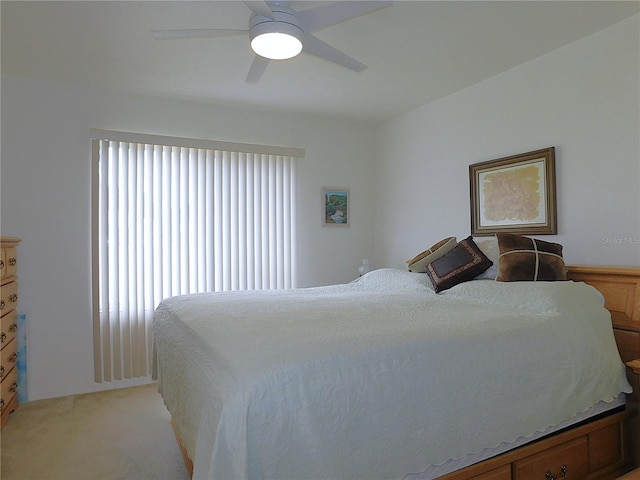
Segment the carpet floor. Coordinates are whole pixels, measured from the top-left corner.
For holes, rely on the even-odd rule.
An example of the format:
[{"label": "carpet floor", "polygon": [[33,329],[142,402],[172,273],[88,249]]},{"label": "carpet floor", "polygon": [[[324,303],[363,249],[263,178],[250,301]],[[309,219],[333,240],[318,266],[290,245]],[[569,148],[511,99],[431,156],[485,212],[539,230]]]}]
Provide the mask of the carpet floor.
[{"label": "carpet floor", "polygon": [[170,425],[170,418],[155,384],[30,402],[19,405],[1,432],[0,477],[4,480],[120,480],[144,479],[189,480],[188,475]]}]

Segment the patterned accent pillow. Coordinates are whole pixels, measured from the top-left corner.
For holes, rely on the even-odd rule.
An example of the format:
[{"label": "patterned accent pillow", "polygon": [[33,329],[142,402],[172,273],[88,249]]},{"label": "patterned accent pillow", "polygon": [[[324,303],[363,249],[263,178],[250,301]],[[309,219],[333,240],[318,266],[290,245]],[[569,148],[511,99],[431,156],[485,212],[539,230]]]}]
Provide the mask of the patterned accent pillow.
[{"label": "patterned accent pillow", "polygon": [[471,280],[489,268],[494,263],[487,256],[483,254],[470,236],[459,242],[452,250],[436,260],[430,263],[427,267],[427,273],[431,279],[436,292],[439,292],[450,288],[460,283]]},{"label": "patterned accent pillow", "polygon": [[448,237],[433,245],[432,247],[419,254],[412,259],[406,261],[408,264],[408,271],[416,273],[424,273],[428,264],[434,261],[453,249],[456,245],[457,240],[456,237]]},{"label": "patterned accent pillow", "polygon": [[562,254],[563,245],[512,234],[500,233],[496,235],[500,252],[496,280],[505,282],[522,281],[563,281],[567,279],[567,271]]}]

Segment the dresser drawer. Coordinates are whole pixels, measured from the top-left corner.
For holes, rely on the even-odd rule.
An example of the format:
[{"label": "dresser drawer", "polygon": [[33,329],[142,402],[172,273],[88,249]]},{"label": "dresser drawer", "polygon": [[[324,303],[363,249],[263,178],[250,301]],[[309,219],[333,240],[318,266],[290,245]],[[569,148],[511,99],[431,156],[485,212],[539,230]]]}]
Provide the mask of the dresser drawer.
[{"label": "dresser drawer", "polygon": [[0,428],[5,425],[11,412],[18,408],[18,393],[17,342],[17,315],[16,311],[18,300],[17,267],[17,246],[21,240],[16,237],[1,236],[0,241],[0,323],[1,359],[0,363],[1,393],[0,401],[1,405]]},{"label": "dresser drawer", "polygon": [[1,277],[6,277],[16,275],[17,269],[17,249],[14,247],[3,247],[0,257],[0,273]]},{"label": "dresser drawer", "polygon": [[1,349],[1,353],[0,374],[3,382],[11,370],[16,366],[17,362],[17,341],[14,339]]},{"label": "dresser drawer", "polygon": [[1,386],[1,396],[0,396],[2,408],[2,413],[5,414],[5,410],[10,404],[17,393],[18,379],[18,373],[16,367],[8,373],[6,377],[2,379]]},{"label": "dresser drawer", "polygon": [[625,457],[625,448],[624,431],[620,424],[612,424],[590,433],[588,436],[590,467],[591,472],[605,468],[609,465],[619,464],[624,463]]},{"label": "dresser drawer", "polygon": [[557,479],[563,478],[563,468],[566,468],[566,478],[577,479],[586,478],[589,470],[588,463],[588,442],[586,436],[569,442],[561,444],[557,446],[528,457],[514,463],[514,480],[526,480],[545,479],[548,471],[551,474]]},{"label": "dresser drawer", "polygon": [[504,466],[483,474],[472,477],[472,480],[511,480],[512,476],[511,475],[511,465],[504,465]]},{"label": "dresser drawer", "polygon": [[18,329],[17,322],[16,312],[15,311],[3,316],[0,320],[0,344],[3,349],[9,343],[16,335]]},{"label": "dresser drawer", "polygon": [[17,303],[18,299],[17,290],[18,292],[17,282],[11,280],[11,282],[4,284],[0,286],[0,316],[3,316],[15,310]]}]

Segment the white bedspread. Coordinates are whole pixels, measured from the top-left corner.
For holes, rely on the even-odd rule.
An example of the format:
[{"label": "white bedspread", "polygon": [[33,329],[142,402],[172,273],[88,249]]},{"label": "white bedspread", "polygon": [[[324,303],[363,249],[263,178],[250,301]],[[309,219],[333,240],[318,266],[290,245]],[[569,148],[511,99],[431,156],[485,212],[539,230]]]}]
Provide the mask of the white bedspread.
[{"label": "white bedspread", "polygon": [[435,464],[527,435],[568,419],[601,400],[612,401],[621,391],[631,392],[614,340],[610,320],[599,292],[586,284],[570,282],[502,283],[489,280],[470,281],[435,295],[426,275],[381,268],[349,284],[306,289],[252,292],[230,292],[173,297],[160,303],[154,319],[154,352],[160,391],[194,463],[194,479],[280,478],[285,479],[401,478]]}]

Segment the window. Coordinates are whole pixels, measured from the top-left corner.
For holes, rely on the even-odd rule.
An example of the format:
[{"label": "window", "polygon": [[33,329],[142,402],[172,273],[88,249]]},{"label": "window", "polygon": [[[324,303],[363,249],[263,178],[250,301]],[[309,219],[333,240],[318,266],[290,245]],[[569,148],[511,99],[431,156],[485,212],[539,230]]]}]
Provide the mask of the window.
[{"label": "window", "polygon": [[266,147],[92,130],[93,189],[92,193],[93,305],[95,376],[97,381],[147,376],[151,369],[151,325],[154,310],[162,299],[175,295],[211,291],[291,288],[296,286],[295,191],[296,157],[304,156],[303,150],[275,147]]}]

